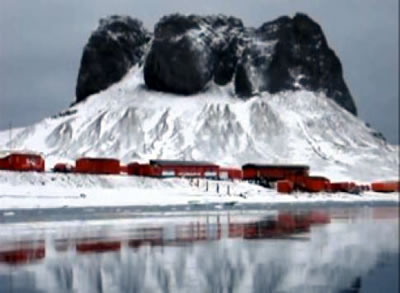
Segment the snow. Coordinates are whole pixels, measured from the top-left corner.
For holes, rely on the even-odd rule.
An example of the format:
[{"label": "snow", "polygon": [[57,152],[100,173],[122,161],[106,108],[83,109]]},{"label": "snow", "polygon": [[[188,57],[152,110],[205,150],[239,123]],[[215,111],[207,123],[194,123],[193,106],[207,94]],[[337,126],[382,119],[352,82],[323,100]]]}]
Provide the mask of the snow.
[{"label": "snow", "polygon": [[[377,201],[398,204],[399,199],[397,193],[382,194],[367,192],[360,195],[353,195],[345,193],[332,194],[326,193],[315,194],[297,193],[290,195],[279,194],[274,189],[266,189],[257,185],[239,181],[218,181],[202,179],[194,180],[174,178],[166,179],[157,179],[124,175],[100,175],[37,173],[29,173],[0,171],[0,210],[35,208],[51,208],[117,206],[173,205],[230,203],[245,204],[266,203],[270,204],[301,203],[351,203],[355,202],[366,203]],[[216,191],[219,184],[219,192]]]},{"label": "snow", "polygon": [[[46,161],[46,169],[50,170],[57,162],[73,163],[75,159],[84,156],[115,157],[126,163],[134,161],[145,162],[150,159],[178,159],[211,161],[224,166],[240,166],[246,163],[285,163],[310,165],[312,175],[326,176],[332,180],[352,180],[363,183],[379,180],[392,180],[399,177],[399,146],[390,145],[374,135],[374,130],[369,128],[360,120],[320,93],[304,91],[285,92],[273,95],[265,93],[247,100],[240,99],[232,94],[232,85],[217,87],[211,83],[206,91],[189,97],[151,91],[144,86],[142,68],[134,67],[122,81],[74,106],[59,115],[45,119],[31,126],[14,130],[11,142],[8,130],[0,132],[0,149],[29,150],[44,154]],[[193,188],[184,180],[171,181],[125,177],[83,176],[44,174],[23,174],[13,175],[6,172],[0,172],[1,208],[92,205],[120,205],[167,203],[186,203],[193,199],[205,201],[221,201],[223,197]],[[278,196],[273,192],[264,190],[245,201],[289,200],[293,201],[293,197]],[[245,190],[250,194],[259,189],[246,183],[237,183],[232,187]],[[335,195],[340,200],[358,200],[359,196]],[[309,200],[307,195],[299,195],[296,201]],[[80,193],[89,194],[85,200],[79,197]],[[17,199],[11,195],[28,196],[24,199]],[[135,193],[144,195],[139,197],[126,196]],[[330,195],[322,195],[321,200],[330,199]],[[374,198],[378,196],[366,194],[366,198]],[[37,196],[43,196],[52,200],[43,199]]]}]

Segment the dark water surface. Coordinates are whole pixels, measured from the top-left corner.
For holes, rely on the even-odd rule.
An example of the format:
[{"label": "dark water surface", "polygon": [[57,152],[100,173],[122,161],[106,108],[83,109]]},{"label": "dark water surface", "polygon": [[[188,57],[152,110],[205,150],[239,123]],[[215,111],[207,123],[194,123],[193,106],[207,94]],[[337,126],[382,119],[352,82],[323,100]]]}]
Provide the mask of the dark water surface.
[{"label": "dark water surface", "polygon": [[0,292],[267,292],[399,292],[399,208],[395,206],[330,206],[296,207],[286,206],[270,208],[257,206],[244,208],[228,204],[208,207],[195,206],[189,207],[180,206],[159,208],[95,208],[11,211],[0,212]]}]

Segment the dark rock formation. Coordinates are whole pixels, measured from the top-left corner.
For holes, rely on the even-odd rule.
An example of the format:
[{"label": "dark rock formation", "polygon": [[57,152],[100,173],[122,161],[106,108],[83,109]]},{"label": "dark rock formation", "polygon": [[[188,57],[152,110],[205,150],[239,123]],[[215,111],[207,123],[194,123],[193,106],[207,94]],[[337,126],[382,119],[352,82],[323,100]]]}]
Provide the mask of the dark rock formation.
[{"label": "dark rock formation", "polygon": [[[218,16],[202,17],[193,15],[185,16],[178,14],[174,14],[161,19],[155,28],[154,37],[151,48],[145,62],[144,71],[144,76],[147,86],[152,89],[188,95],[201,91],[205,86],[213,77],[216,69],[220,72],[217,79],[221,83],[225,83],[229,82],[231,78],[224,78],[225,75],[233,76],[234,65],[220,65],[221,56],[225,56],[222,52],[229,44],[226,39],[221,37],[222,33],[235,27],[243,27],[241,21],[232,17]],[[228,62],[230,57],[226,55]]]},{"label": "dark rock formation", "polygon": [[356,108],[351,95],[344,81],[341,64],[334,52],[329,47],[320,26],[304,14],[296,14],[295,18],[282,17],[274,21],[265,23],[256,30],[256,35],[252,42],[246,48],[238,64],[235,79],[236,92],[243,96],[250,96],[257,92],[266,91],[274,93],[284,90],[306,89],[312,91],[322,91],[351,113],[356,114]]},{"label": "dark rock formation", "polygon": [[329,48],[321,27],[305,14],[297,14],[292,18],[285,16],[263,24],[257,29],[245,27],[240,19],[221,15],[213,16],[205,16],[173,14],[162,18],[155,26],[154,36],[147,54],[146,50],[150,37],[139,22],[128,17],[120,17],[114,16],[101,21],[98,29],[91,36],[83,54],[76,92],[78,102],[89,95],[104,89],[121,78],[132,66],[144,60],[144,80],[149,89],[187,95],[191,95],[206,89],[207,84],[212,81],[221,86],[233,82],[236,94],[240,97],[245,98],[264,92],[276,93],[281,91],[303,89],[313,91],[321,91],[353,114],[357,113],[355,104],[343,78],[341,63],[333,50]]},{"label": "dark rock formation", "polygon": [[140,62],[145,52],[145,48],[152,36],[143,28],[141,21],[129,17],[117,16],[112,16],[101,20],[98,28],[92,34],[84,49],[79,72],[76,89],[76,93],[77,103],[83,100],[88,96],[105,89],[112,84],[120,80],[132,66]]},{"label": "dark rock formation", "polygon": [[147,86],[155,90],[171,92],[181,94],[192,94],[200,91],[211,78],[216,59],[212,51],[212,38],[208,33],[208,27],[201,23],[201,21],[194,17],[186,17],[179,15],[174,15],[162,18],[155,28],[154,37],[151,48],[145,62],[144,71],[144,76]]},{"label": "dark rock formation", "polygon": [[349,91],[343,79],[342,68],[339,60],[335,54],[329,47],[320,26],[306,15],[297,13],[294,18],[282,17],[274,21],[265,23],[257,29],[245,28],[240,20],[232,17],[220,16],[211,16],[206,17],[194,16],[173,15],[162,18],[156,26],[153,43],[145,62],[144,73],[146,85],[150,88],[156,90],[188,95],[196,93],[204,89],[207,83],[212,80],[219,85],[225,85],[234,80],[236,94],[242,97],[249,97],[264,91],[275,93],[286,90],[306,89],[312,91],[322,91],[340,105],[352,113],[356,115],[356,107]]}]

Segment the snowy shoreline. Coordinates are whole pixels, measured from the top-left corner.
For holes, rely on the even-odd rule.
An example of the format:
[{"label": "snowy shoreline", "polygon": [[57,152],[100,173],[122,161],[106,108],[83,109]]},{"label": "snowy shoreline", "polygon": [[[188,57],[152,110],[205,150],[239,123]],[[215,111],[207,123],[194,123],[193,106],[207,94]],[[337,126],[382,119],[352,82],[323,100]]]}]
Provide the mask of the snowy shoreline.
[{"label": "snowy shoreline", "polygon": [[98,207],[167,206],[176,206],[183,205],[192,206],[226,204],[254,205],[259,204],[278,205],[287,204],[300,205],[334,203],[350,204],[355,203],[366,204],[375,202],[393,204],[399,204],[399,193],[386,193],[365,192],[359,195],[345,193],[319,193],[315,194],[303,193],[296,193],[288,195],[280,194],[272,189],[268,189],[242,181],[233,182],[206,180],[193,180],[174,178],[160,180],[151,178],[111,175],[106,176],[69,174],[2,172],[0,174],[0,210],[57,208]]}]

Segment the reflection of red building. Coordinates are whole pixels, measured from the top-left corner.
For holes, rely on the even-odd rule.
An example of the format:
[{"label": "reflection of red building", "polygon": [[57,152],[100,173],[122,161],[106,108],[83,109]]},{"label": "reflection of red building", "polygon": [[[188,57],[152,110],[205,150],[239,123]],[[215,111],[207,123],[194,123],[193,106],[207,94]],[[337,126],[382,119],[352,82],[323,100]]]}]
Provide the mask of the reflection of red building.
[{"label": "reflection of red building", "polygon": [[81,242],[76,245],[76,250],[81,253],[92,253],[94,252],[99,253],[103,252],[116,251],[120,250],[121,246],[121,242],[117,241],[96,241],[92,242],[88,241],[90,242]]},{"label": "reflection of red building", "polygon": [[43,259],[45,256],[45,250],[44,246],[41,246],[37,248],[22,248],[4,251],[0,251],[0,263],[4,263],[12,265],[26,264],[38,260]]},{"label": "reflection of red building", "polygon": [[[73,243],[77,253],[82,254],[116,252],[120,250],[124,242],[128,247],[136,249],[144,246],[159,247],[167,246],[188,245],[199,242],[206,241],[213,241],[221,239],[223,236],[231,238],[255,239],[278,238],[290,238],[293,234],[308,232],[313,224],[324,224],[329,223],[330,219],[327,214],[320,212],[312,212],[297,214],[288,213],[280,213],[273,217],[251,222],[237,223],[231,223],[229,217],[225,227],[221,222],[219,216],[207,218],[207,222],[190,222],[186,224],[181,224],[165,226],[141,227],[129,230],[129,234],[124,236],[123,239],[117,238],[101,238],[97,237],[80,239],[60,239],[55,241],[55,251],[67,251]],[[18,242],[15,249],[0,250],[0,262],[11,265],[20,264],[25,264],[45,258],[45,252],[44,241],[38,243],[36,240],[35,245],[28,246],[25,242],[22,247]]]},{"label": "reflection of red building", "polygon": [[38,154],[28,153],[19,153],[10,153],[4,157],[0,159],[0,169],[4,170],[17,171],[31,171],[44,172],[45,168],[45,162],[42,156]]},{"label": "reflection of red building", "polygon": [[373,209],[373,218],[376,219],[398,219],[399,217],[399,208],[397,207],[377,207]]},{"label": "reflection of red building", "polygon": [[248,223],[235,223],[229,224],[229,237],[235,238],[254,239],[275,238],[288,237],[294,234],[299,233],[309,232],[311,225],[318,224],[325,224],[330,222],[330,219],[328,215],[324,213],[314,212],[303,214],[280,213],[276,218],[267,219],[260,221]]},{"label": "reflection of red building", "polygon": [[267,219],[260,221],[250,223],[236,224],[230,224],[229,229],[229,237],[242,237],[245,239],[254,239],[271,238],[288,236],[288,235],[301,232],[307,232],[312,222],[306,217],[283,213],[281,213],[274,219]]}]

